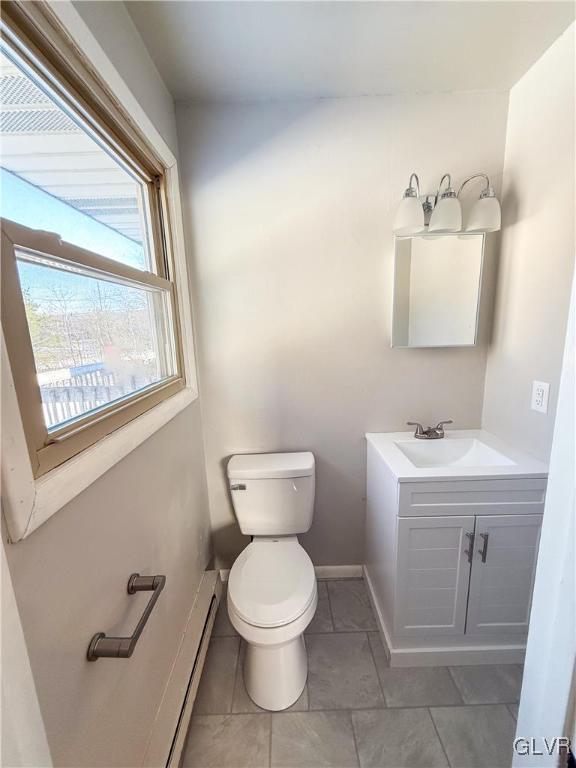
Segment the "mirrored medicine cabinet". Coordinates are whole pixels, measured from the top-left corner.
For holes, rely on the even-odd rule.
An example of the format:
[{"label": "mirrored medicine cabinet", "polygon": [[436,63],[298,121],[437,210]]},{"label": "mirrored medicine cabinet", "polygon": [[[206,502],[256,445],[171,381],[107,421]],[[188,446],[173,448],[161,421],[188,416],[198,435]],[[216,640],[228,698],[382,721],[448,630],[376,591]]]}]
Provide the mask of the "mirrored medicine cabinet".
[{"label": "mirrored medicine cabinet", "polygon": [[400,236],[395,238],[393,319],[392,326],[392,347],[415,347],[413,348],[472,346],[477,343],[479,313],[485,240],[485,234],[455,234]]}]

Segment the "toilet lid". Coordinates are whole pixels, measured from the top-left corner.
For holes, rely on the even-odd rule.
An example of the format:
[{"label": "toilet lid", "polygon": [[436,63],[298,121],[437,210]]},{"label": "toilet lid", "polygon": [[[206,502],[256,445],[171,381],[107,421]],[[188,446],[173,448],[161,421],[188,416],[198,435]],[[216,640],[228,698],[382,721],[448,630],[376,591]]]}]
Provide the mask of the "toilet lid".
[{"label": "toilet lid", "polygon": [[239,616],[250,625],[262,627],[273,627],[285,625],[299,618],[313,601],[316,587],[314,568],[308,555],[296,539],[266,539],[257,539],[245,548],[233,564],[228,580],[228,597]]}]

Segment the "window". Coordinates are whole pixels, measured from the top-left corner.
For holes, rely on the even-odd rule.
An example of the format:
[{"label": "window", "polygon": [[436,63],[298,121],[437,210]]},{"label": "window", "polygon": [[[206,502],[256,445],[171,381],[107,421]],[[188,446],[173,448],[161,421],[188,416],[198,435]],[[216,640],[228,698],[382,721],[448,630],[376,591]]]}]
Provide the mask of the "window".
[{"label": "window", "polygon": [[72,72],[59,68],[49,54],[15,31],[17,26],[3,23],[0,47],[1,133],[2,325],[33,472],[39,477],[185,387],[175,281],[162,165],[127,121],[105,110],[94,92],[80,87]]}]

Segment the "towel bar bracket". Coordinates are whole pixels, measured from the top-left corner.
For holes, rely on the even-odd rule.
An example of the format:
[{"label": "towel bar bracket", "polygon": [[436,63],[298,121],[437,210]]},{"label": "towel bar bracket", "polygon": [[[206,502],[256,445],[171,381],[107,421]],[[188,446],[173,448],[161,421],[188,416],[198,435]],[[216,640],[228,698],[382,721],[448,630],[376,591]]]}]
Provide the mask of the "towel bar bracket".
[{"label": "towel bar bracket", "polygon": [[99,658],[127,658],[131,657],[142,632],[166,582],[166,577],[162,575],[150,576],[141,576],[136,573],[130,576],[127,587],[128,594],[134,594],[141,591],[149,591],[153,593],[132,635],[128,637],[107,637],[105,633],[99,632],[92,637],[87,652],[87,661],[95,661]]}]

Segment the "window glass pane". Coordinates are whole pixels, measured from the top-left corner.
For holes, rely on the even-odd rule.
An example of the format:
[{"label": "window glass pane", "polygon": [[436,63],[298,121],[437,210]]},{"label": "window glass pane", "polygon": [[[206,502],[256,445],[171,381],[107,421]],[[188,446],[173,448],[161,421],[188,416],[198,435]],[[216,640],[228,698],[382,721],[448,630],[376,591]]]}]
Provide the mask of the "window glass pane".
[{"label": "window glass pane", "polygon": [[141,288],[33,262],[27,253],[17,252],[17,262],[43,404],[44,417],[48,428],[54,428],[169,377],[175,374],[175,362],[171,339],[169,294],[163,291]]},{"label": "window glass pane", "polygon": [[0,88],[1,182],[0,215],[31,228],[55,232],[64,240],[125,264],[141,269],[155,271],[149,245],[146,186],[97,143],[75,117],[67,113],[25,69],[2,43],[0,47]]}]

